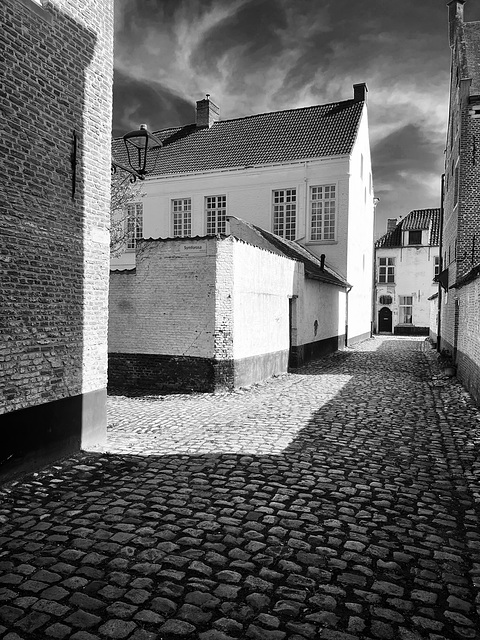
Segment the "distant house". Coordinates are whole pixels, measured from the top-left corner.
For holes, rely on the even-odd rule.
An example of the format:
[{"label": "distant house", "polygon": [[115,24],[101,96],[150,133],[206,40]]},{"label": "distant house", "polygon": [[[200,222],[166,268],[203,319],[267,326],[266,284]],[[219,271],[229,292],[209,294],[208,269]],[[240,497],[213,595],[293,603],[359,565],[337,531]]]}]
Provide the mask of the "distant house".
[{"label": "distant house", "polygon": [[110,276],[109,325],[109,384],[112,389],[133,392],[165,393],[195,391],[215,391],[249,385],[275,375],[344,346],[347,283],[324,262],[297,244],[233,217],[227,217],[226,233],[190,238],[139,240],[135,270],[112,271]]},{"label": "distant house", "polygon": [[438,348],[450,354],[457,367],[457,377],[480,403],[480,308],[478,302],[480,295],[480,210],[479,206],[480,178],[480,22],[464,22],[463,12],[465,0],[453,0],[448,3],[449,17],[449,40],[451,51],[450,103],[445,160],[443,227],[441,245],[442,272],[439,277],[440,286],[438,299],[440,314],[438,332]]},{"label": "distant house", "polygon": [[377,333],[414,334],[424,334],[428,336],[430,323],[430,303],[428,298],[436,293],[438,287],[434,279],[439,273],[440,268],[439,257],[439,236],[440,208],[413,210],[375,243],[375,260],[376,268],[375,291],[375,328]]},{"label": "distant house", "polygon": [[[112,269],[127,269],[135,266],[135,243],[137,239],[207,236],[225,233],[228,215],[245,220],[280,237],[304,246],[318,258],[323,254],[328,264],[351,285],[347,306],[348,310],[344,332],[349,343],[368,337],[371,331],[371,313],[373,250],[373,193],[365,84],[356,84],[353,99],[328,104],[268,113],[221,121],[218,108],[208,97],[197,102],[196,124],[153,132],[164,144],[157,163],[143,184],[144,195],[132,223],[131,249],[111,262]],[[115,140],[113,148],[115,156],[122,161],[122,140]]]}]

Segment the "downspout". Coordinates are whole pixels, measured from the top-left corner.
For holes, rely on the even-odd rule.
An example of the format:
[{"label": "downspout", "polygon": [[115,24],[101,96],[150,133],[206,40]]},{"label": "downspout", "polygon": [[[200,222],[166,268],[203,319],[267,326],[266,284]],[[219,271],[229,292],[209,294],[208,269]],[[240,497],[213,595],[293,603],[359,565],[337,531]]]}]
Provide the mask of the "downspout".
[{"label": "downspout", "polygon": [[346,290],[346,302],[345,315],[346,313],[345,320],[345,347],[349,346],[348,345],[348,316],[349,310],[348,299],[348,295],[352,288],[351,284]]},{"label": "downspout", "polygon": [[306,160],[304,163],[304,209],[305,231],[305,238],[307,243],[310,239],[309,232],[309,212],[307,211],[308,197],[308,187],[307,168],[308,164]]},{"label": "downspout", "polygon": [[[439,273],[442,273],[443,269],[443,230],[444,208],[445,173],[443,173],[441,177],[441,200],[440,209],[439,232]],[[437,352],[441,352],[441,318],[442,288],[440,282],[438,284],[438,300],[437,323]]]}]

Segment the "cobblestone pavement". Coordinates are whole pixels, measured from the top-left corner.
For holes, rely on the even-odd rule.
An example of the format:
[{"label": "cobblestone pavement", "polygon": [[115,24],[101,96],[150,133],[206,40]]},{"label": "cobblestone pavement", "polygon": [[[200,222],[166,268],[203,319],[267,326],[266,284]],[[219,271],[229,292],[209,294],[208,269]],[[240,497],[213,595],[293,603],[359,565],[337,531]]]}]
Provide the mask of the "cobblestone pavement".
[{"label": "cobblestone pavement", "polygon": [[268,640],[453,640],[480,637],[480,414],[456,380],[442,378],[434,352],[423,339],[379,338],[330,356],[298,372],[231,394],[109,399],[109,451],[80,454],[0,489],[0,639],[38,639],[219,640],[249,639]]}]

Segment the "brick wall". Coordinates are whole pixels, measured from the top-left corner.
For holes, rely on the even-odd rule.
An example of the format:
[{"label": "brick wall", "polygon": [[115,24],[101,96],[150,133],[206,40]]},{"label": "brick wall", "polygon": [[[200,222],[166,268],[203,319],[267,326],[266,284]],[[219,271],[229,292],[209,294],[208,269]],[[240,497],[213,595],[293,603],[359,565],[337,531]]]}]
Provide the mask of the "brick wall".
[{"label": "brick wall", "polygon": [[[4,0],[0,6],[0,39],[2,54],[0,58],[0,110],[3,124],[0,146],[0,168],[9,178],[0,182],[0,247],[1,277],[0,411],[4,416],[14,411],[17,424],[24,410],[42,405],[42,422],[34,427],[52,431],[52,412],[43,406],[70,398],[104,393],[106,385],[106,350],[109,241],[110,156],[113,56],[113,0],[56,0],[43,7],[29,0]],[[83,443],[103,437],[105,412],[97,398],[95,416],[90,415],[94,433],[88,432],[86,407],[77,417],[80,433],[71,438]],[[74,147],[74,131],[77,140],[74,184],[71,154]]]},{"label": "brick wall", "polygon": [[112,271],[110,278],[110,309],[108,347],[110,353],[126,353],[157,354],[212,358],[214,354],[214,339],[216,240],[211,239],[193,239],[149,240],[138,243],[135,271]]},{"label": "brick wall", "polygon": [[456,290],[457,295],[458,315],[457,367],[457,377],[480,405],[480,278],[478,277],[474,280]]}]

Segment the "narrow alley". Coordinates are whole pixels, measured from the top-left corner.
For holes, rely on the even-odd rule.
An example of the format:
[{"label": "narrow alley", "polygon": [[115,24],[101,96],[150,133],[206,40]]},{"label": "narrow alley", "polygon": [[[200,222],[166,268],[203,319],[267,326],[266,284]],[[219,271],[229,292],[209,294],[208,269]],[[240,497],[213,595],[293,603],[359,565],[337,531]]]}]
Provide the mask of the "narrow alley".
[{"label": "narrow alley", "polygon": [[0,638],[7,640],[47,639],[208,640],[451,640],[480,637],[480,412],[456,380],[443,377],[434,351],[424,338],[376,337],[345,351],[336,353],[295,372],[234,393],[144,397],[109,397],[109,451],[82,453],[0,488]]}]

